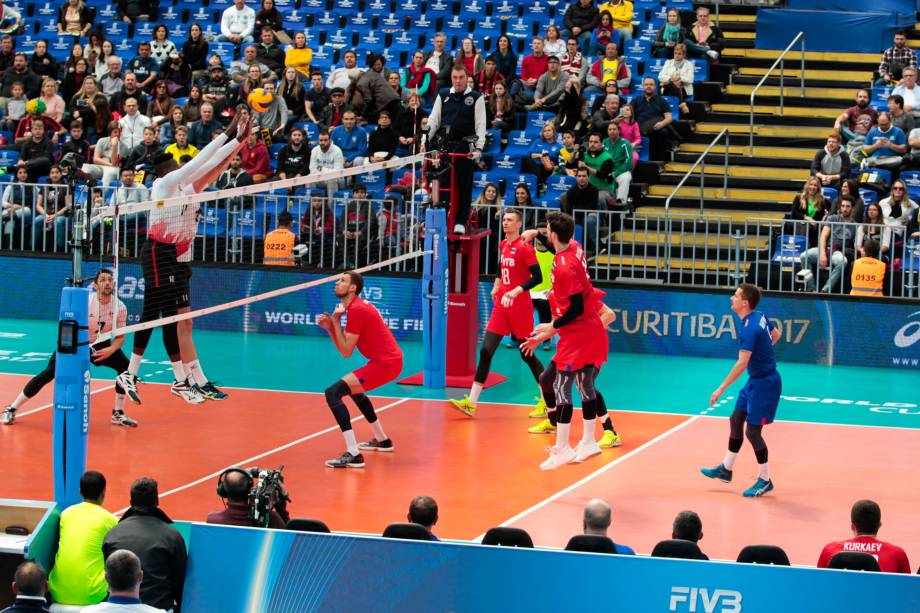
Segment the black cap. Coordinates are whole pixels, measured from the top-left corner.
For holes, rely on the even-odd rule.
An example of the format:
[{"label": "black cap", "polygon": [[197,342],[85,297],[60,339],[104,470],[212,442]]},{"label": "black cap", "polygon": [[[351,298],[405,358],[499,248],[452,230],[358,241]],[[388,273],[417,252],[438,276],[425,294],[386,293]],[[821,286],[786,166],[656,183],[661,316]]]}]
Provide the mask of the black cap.
[{"label": "black cap", "polygon": [[211,72],[215,70],[225,70],[225,67],[221,64],[216,64],[209,67],[209,72]]},{"label": "black cap", "polygon": [[330,94],[331,95],[341,94],[343,95],[345,94],[345,90],[343,88],[339,87],[335,87],[331,89]]}]

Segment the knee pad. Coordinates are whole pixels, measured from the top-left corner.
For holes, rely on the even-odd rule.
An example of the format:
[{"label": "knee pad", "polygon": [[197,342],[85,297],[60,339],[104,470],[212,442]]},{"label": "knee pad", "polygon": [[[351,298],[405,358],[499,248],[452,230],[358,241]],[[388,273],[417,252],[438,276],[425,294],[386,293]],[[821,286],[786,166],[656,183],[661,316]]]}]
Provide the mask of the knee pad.
[{"label": "knee pad", "polygon": [[340,379],[328,387],[325,391],[325,395],[327,402],[330,406],[334,404],[340,404],[343,398],[350,395],[350,389],[344,381]]}]

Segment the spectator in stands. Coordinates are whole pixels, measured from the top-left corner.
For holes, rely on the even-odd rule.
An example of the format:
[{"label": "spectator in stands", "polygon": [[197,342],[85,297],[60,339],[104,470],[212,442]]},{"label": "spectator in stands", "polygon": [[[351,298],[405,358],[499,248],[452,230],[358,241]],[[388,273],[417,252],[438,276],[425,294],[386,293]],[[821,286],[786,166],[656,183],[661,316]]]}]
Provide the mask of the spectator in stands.
[{"label": "spectator in stands", "polygon": [[829,208],[829,213],[838,213],[840,198],[845,195],[851,196],[854,204],[854,218],[858,221],[862,221],[865,209],[865,204],[863,199],[859,192],[857,179],[853,178],[849,178],[841,182],[838,198],[833,201]]},{"label": "spectator in stands", "polygon": [[[143,477],[133,482],[130,492],[130,507],[106,536],[102,545],[103,556],[110,558],[119,550],[126,550],[134,553],[139,559],[144,570],[139,592],[140,599],[144,604],[166,610],[176,610],[181,603],[187,560],[186,545],[180,533],[171,525],[172,521],[158,506],[158,484],[153,478]],[[118,591],[117,582],[109,582],[112,592]]]},{"label": "spectator in stands", "polygon": [[[120,171],[121,186],[113,188],[109,202],[109,206],[118,206],[147,201],[151,197],[145,185],[135,182],[137,175],[132,166],[124,165]],[[103,238],[99,228],[104,224],[104,219],[97,215],[90,220],[90,235],[95,240]],[[120,224],[135,220],[141,213],[121,215]]]},{"label": "spectator in stands", "polygon": [[504,34],[499,36],[496,42],[496,50],[492,55],[496,58],[498,71],[509,84],[517,78],[518,62],[518,57],[514,51],[510,38]]},{"label": "spectator in stands", "polygon": [[605,97],[603,107],[591,116],[591,129],[598,132],[605,134],[610,123],[618,121],[620,116],[620,97],[614,93]]},{"label": "spectator in stands", "polygon": [[23,166],[17,166],[15,172],[15,182],[6,184],[0,199],[0,219],[2,219],[3,245],[12,246],[14,237],[25,231],[25,227],[29,224],[33,214],[33,208],[39,202],[41,195],[29,181],[28,170]]},{"label": "spectator in stands", "polygon": [[356,80],[357,78],[364,69],[357,66],[357,55],[355,51],[351,50],[347,50],[343,55],[343,66],[339,68],[335,68],[330,71],[326,81],[326,88],[332,90],[336,88],[340,88],[344,91],[350,84],[352,80]]},{"label": "spectator in stands", "polygon": [[13,64],[3,72],[2,81],[2,91],[0,91],[0,96],[7,98],[11,96],[11,92],[12,84],[16,82],[22,83],[25,93],[29,99],[34,98],[40,94],[41,82],[41,77],[30,69],[27,56],[23,53],[17,52],[14,56]]},{"label": "spectator in stands", "polygon": [[478,51],[472,38],[463,38],[460,44],[460,47],[454,60],[453,64],[461,64],[465,66],[470,77],[483,70],[485,66],[483,58]]},{"label": "spectator in stands", "polygon": [[891,118],[888,112],[883,112],[878,114],[878,124],[867,133],[862,149],[862,168],[886,168],[896,175],[901,165],[904,155],[907,151],[907,137],[901,129],[892,125]]},{"label": "spectator in stands", "polygon": [[916,53],[907,46],[906,30],[897,30],[894,35],[894,45],[884,51],[878,70],[879,78],[876,82],[876,86],[884,86],[901,79],[903,70],[908,67],[917,68]]},{"label": "spectator in stands", "polygon": [[76,59],[73,70],[68,70],[61,84],[61,91],[62,95],[65,100],[70,100],[82,85],[83,81],[87,76],[91,76],[88,61],[83,57]]},{"label": "spectator in stands", "polygon": [[[227,169],[218,176],[215,187],[220,190],[253,185],[253,177],[242,168],[242,160],[241,156],[238,152],[231,159]],[[253,200],[251,196],[233,197],[222,202],[226,208],[239,210],[253,205]]]},{"label": "spectator in stands", "polygon": [[817,178],[823,186],[830,186],[840,190],[842,181],[846,180],[850,174],[850,160],[848,154],[841,148],[840,137],[836,131],[828,135],[825,147],[816,153],[811,165],[811,174]]},{"label": "spectator in stands", "polygon": [[72,199],[62,178],[62,171],[60,165],[54,164],[49,171],[49,180],[47,186],[43,189],[42,198],[36,202],[36,214],[32,226],[32,244],[34,250],[50,251],[52,247],[59,252],[64,252],[68,237],[68,229],[73,208]]},{"label": "spectator in stands", "polygon": [[[107,59],[112,56],[116,56],[114,45],[111,41],[103,39],[99,45],[99,51],[96,55],[95,65],[90,67],[99,79],[108,70]],[[102,32],[94,32],[95,35],[102,36]]]},{"label": "spectator in stands", "polygon": [[132,150],[143,141],[144,129],[152,125],[150,118],[140,113],[138,109],[137,99],[129,97],[124,100],[125,113],[118,122],[122,130],[121,138],[123,143]]},{"label": "spectator in stands", "polygon": [[821,269],[831,268],[822,288],[823,292],[830,293],[841,279],[848,262],[853,260],[854,254],[855,237],[857,228],[853,215],[852,200],[847,197],[841,200],[838,214],[830,215],[825,218],[819,237],[818,246],[810,248],[799,257],[802,268],[798,276],[804,281],[806,291],[815,292],[815,276],[811,269],[817,264]]},{"label": "spectator in stands", "polygon": [[[318,136],[318,145],[311,150],[310,157],[310,174],[315,174],[330,170],[338,170],[345,167],[345,160],[342,150],[336,145],[332,141],[331,137],[328,132],[321,131]],[[325,183],[328,194],[330,198],[338,190],[339,180],[330,180]]]},{"label": "spectator in stands", "polygon": [[9,608],[3,609],[4,613],[38,613],[47,612],[45,596],[48,590],[47,576],[43,567],[37,562],[33,560],[27,560],[18,564],[13,577],[12,590],[15,595],[15,600]]},{"label": "spectator in stands", "polygon": [[377,250],[378,222],[377,216],[368,197],[366,187],[362,184],[354,184],[351,199],[346,204],[338,223],[338,227],[341,232],[339,246],[345,258],[345,265],[349,268],[369,263],[375,259],[375,254]]},{"label": "spectator in stands", "polygon": [[537,35],[532,38],[531,45],[532,53],[524,57],[522,61],[520,79],[512,83],[511,90],[512,98],[519,104],[527,105],[533,103],[536,86],[540,78],[548,69],[548,57],[544,52],[542,36]]},{"label": "spectator in stands", "polygon": [[110,586],[110,592],[106,601],[83,609],[88,613],[129,613],[133,611],[140,613],[149,613],[163,609],[153,608],[143,603],[140,597],[141,587],[144,577],[144,573],[139,557],[134,553],[126,549],[120,549],[113,552],[107,559],[105,563],[105,578]]},{"label": "spectator in stands", "polygon": [[59,160],[69,153],[75,153],[84,162],[90,159],[91,144],[85,137],[85,131],[81,120],[73,120],[70,125],[70,138],[60,148],[60,150],[55,157]]},{"label": "spectator in stands", "polygon": [[511,96],[508,92],[506,83],[503,81],[495,83],[493,87],[493,95],[490,96],[486,104],[487,116],[487,124],[489,129],[500,130],[504,136],[515,126],[515,105]]},{"label": "spectator in stands", "polygon": [[242,168],[251,175],[254,183],[259,184],[267,181],[271,179],[273,172],[270,162],[270,157],[267,146],[258,133],[253,132],[249,136],[247,140],[243,145],[240,151],[240,155],[242,162]]},{"label": "spectator in stands", "polygon": [[590,249],[594,249],[594,240],[597,235],[598,211],[601,210],[599,192],[598,188],[592,183],[588,168],[584,164],[580,164],[575,173],[576,182],[560,199],[560,209],[576,219],[576,223],[584,223],[586,241],[585,246]]},{"label": "spectator in stands", "polygon": [[219,113],[225,110],[236,97],[232,89],[234,85],[227,75],[224,66],[220,63],[209,66],[209,76],[205,82],[201,87],[201,96],[202,104],[207,103],[211,105],[212,113]]},{"label": "spectator in stands", "polygon": [[[300,117],[306,116],[311,122],[319,124],[324,111],[331,104],[331,91],[324,85],[322,73],[316,69],[310,77],[311,88],[305,91],[298,71],[292,76],[289,67],[285,72],[285,78],[282,82],[282,90],[287,98],[289,112],[293,113],[298,97],[301,103],[295,108],[304,110]],[[299,86],[300,93],[296,92]]]},{"label": "spectator in stands", "polygon": [[156,10],[155,0],[119,0],[116,4],[118,12],[124,23],[133,24],[143,21],[147,21],[155,14]]},{"label": "spectator in stands", "polygon": [[345,89],[336,87],[330,90],[330,103],[324,110],[320,117],[319,128],[321,132],[328,132],[342,125],[342,121],[345,113],[352,112],[351,106],[345,102]]},{"label": "spectator in stands", "polygon": [[648,137],[650,142],[650,158],[656,160],[664,159],[666,152],[674,146],[671,133],[672,114],[670,107],[657,93],[657,83],[653,77],[644,77],[643,82],[643,95],[636,98],[632,101],[633,113],[642,135]]},{"label": "spectator in stands", "polygon": [[214,106],[209,102],[203,102],[200,107],[200,119],[192,123],[189,127],[189,142],[201,151],[207,144],[211,142],[214,131],[221,127],[220,123],[214,118]]},{"label": "spectator in stands", "polygon": [[299,127],[293,127],[288,136],[289,142],[278,152],[277,166],[279,179],[286,179],[309,174],[310,151],[305,141],[305,134],[303,129]]},{"label": "spectator in stands", "polygon": [[27,112],[25,116],[19,121],[14,134],[14,143],[18,145],[27,141],[31,138],[31,124],[33,119],[39,119],[45,126],[45,132],[50,135],[53,144],[57,144],[60,135],[67,132],[57,121],[44,113],[44,105],[42,101],[31,100],[26,106]]},{"label": "spectator in stands", "polygon": [[420,96],[413,92],[408,95],[406,107],[402,111],[396,124],[396,129],[399,136],[399,145],[397,149],[397,156],[403,156],[413,154],[418,152],[421,136],[425,132],[422,125],[429,115],[422,107]]},{"label": "spectator in stands", "polygon": [[584,122],[584,99],[581,95],[581,83],[576,77],[569,77],[566,81],[560,100],[556,121],[559,131],[571,131],[579,133],[582,131]]},{"label": "spectator in stands", "polygon": [[[184,125],[177,125],[174,131],[174,142],[169,145],[165,148],[165,152],[173,156],[177,164],[179,164],[183,156],[187,156],[191,159],[195,157],[199,152],[198,148],[188,142],[188,128]],[[181,112],[181,107],[176,107]]]},{"label": "spectator in stands", "polygon": [[169,38],[168,27],[164,24],[159,24],[154,27],[152,40],[150,44],[151,48],[151,56],[159,68],[161,66],[172,53],[178,53],[176,46]]},{"label": "spectator in stands", "polygon": [[[620,99],[619,88],[615,80],[609,80],[604,85],[604,91],[602,96],[595,96],[594,102],[593,102],[589,111],[589,115],[593,115],[603,108],[607,97],[612,95],[617,96],[618,100]],[[605,133],[606,127],[605,129],[601,131]]]},{"label": "spectator in stands", "polygon": [[635,120],[633,113],[633,108],[629,105],[625,105],[620,110],[620,119],[618,123],[620,130],[620,135],[632,145],[633,151],[633,166],[635,169],[639,156],[639,151],[643,144],[639,126]]},{"label": "spectator in stands", "polygon": [[608,12],[612,15],[614,28],[618,37],[622,44],[632,39],[633,29],[632,23],[634,16],[633,3],[628,0],[609,0],[598,8],[601,13]]},{"label": "spectator in stands", "polygon": [[497,229],[500,224],[499,219],[503,212],[503,205],[501,196],[497,185],[491,181],[485,184],[479,195],[475,198],[471,204],[471,217],[476,220],[476,227],[483,228]]},{"label": "spectator in stands", "polygon": [[906,553],[901,547],[877,539],[878,532],[882,525],[881,520],[881,511],[879,505],[871,500],[859,500],[852,505],[851,512],[851,527],[854,537],[848,540],[833,542],[825,546],[821,553],[817,564],[817,568],[827,568],[833,556],[838,553],[847,551],[868,553],[877,559],[881,572],[889,572],[911,574],[911,570]]},{"label": "spectator in stands", "polygon": [[146,114],[153,121],[159,123],[160,120],[168,120],[170,111],[176,104],[175,99],[169,95],[167,84],[164,80],[158,78],[153,87],[153,94],[149,102]]},{"label": "spectator in stands", "polygon": [[188,87],[192,79],[191,69],[183,60],[177,52],[173,52],[161,66],[158,75],[158,81],[162,80],[166,85],[168,96],[177,97],[187,96],[188,91]]},{"label": "spectator in stands", "polygon": [[[608,533],[611,523],[612,509],[606,501],[596,498],[589,501],[585,506],[583,512],[583,534],[591,536],[609,538]],[[635,555],[635,551],[630,547],[619,544],[614,544],[611,538],[611,544],[615,546],[616,553],[622,555]]]},{"label": "spectator in stands", "polygon": [[678,99],[680,115],[689,115],[689,108],[687,104],[688,98],[693,96],[694,66],[692,62],[686,59],[686,45],[677,43],[673,49],[673,59],[666,61],[659,75],[659,81],[662,87],[662,94],[666,96],[672,96]]},{"label": "spectator in stands", "polygon": [[369,133],[368,144],[367,148],[368,156],[364,158],[356,158],[355,164],[358,165],[360,160],[367,164],[379,162],[387,160],[394,156],[399,143],[399,136],[394,128],[388,111],[384,110],[378,115],[377,129]]},{"label": "spectator in stands", "polygon": [[[672,528],[672,539],[688,541],[698,545],[699,541],[703,538],[702,524],[701,519],[697,513],[692,511],[686,510],[678,513],[674,520]],[[710,560],[702,551],[699,551],[699,556],[694,559],[705,560]]]},{"label": "spectator in stands", "polygon": [[40,39],[36,41],[35,48],[30,59],[30,66],[33,72],[43,78],[48,77],[56,78],[59,72],[58,62],[48,52],[48,42],[44,40]]},{"label": "spectator in stands", "polygon": [[149,42],[140,42],[137,46],[137,55],[128,62],[126,70],[134,73],[137,83],[137,87],[142,90],[146,90],[151,87],[157,76],[159,64],[152,56],[151,46]]},{"label": "spectator in stands", "polygon": [[[403,88],[416,93],[425,99],[426,103],[433,101],[437,88],[437,73],[426,65],[425,54],[420,50],[416,50],[413,54],[409,65],[401,72],[400,83]],[[485,63],[485,69],[474,80],[474,86],[488,87],[491,94],[491,85],[501,76],[497,74],[495,59],[491,56]],[[492,71],[491,76],[485,75],[480,81],[479,76],[490,70],[490,65]],[[482,93],[486,94],[484,90],[476,88]]]},{"label": "spectator in stands", "polygon": [[902,75],[902,79],[896,88],[892,91],[892,95],[901,95],[904,101],[904,110],[912,115],[915,120],[920,120],[920,88],[917,87],[917,68],[911,67],[903,68]]},{"label": "spectator in stands", "polygon": [[251,68],[258,67],[260,79],[265,79],[269,77],[270,72],[269,67],[257,60],[257,49],[255,45],[247,45],[243,51],[243,58],[232,63],[230,69],[230,78],[234,83],[241,84],[249,78],[252,73]]},{"label": "spectator in stands", "polygon": [[562,138],[563,145],[559,150],[558,155],[557,174],[564,174],[574,177],[578,166],[578,159],[580,156],[580,147],[576,137],[576,133],[572,130],[564,130]]},{"label": "spectator in stands", "polygon": [[402,108],[400,96],[393,89],[386,78],[386,73],[382,63],[384,59],[382,55],[371,54],[368,59],[369,69],[360,75],[354,85],[353,90],[349,90],[351,95],[349,100],[356,112],[360,110],[363,118],[370,123],[376,123],[378,114],[382,110],[387,110],[391,118],[397,118]]},{"label": "spectator in stands", "polygon": [[22,83],[17,81],[12,84],[10,96],[5,99],[5,117],[0,124],[3,130],[13,131],[26,113],[26,106],[28,99],[24,93],[24,88]]},{"label": "spectator in stands", "polygon": [[[275,41],[274,32],[271,26],[265,24],[260,31],[260,41],[256,48],[256,56],[257,60],[268,68],[276,77],[281,75],[286,62],[286,56],[284,51]],[[309,71],[309,61],[305,68]]]},{"label": "spectator in stands", "polygon": [[[793,198],[788,218],[795,221],[807,221],[805,234],[808,238],[808,243],[814,245],[817,241],[819,228],[818,223],[824,220],[827,213],[827,201],[823,194],[820,182],[816,177],[812,176],[805,182],[802,192]],[[797,224],[796,229],[800,228]]]},{"label": "spectator in stands", "polygon": [[885,215],[880,203],[872,202],[866,208],[864,221],[857,230],[855,242],[858,251],[867,241],[872,240],[878,242],[879,248],[874,257],[878,257],[887,263],[889,259],[889,254],[892,243],[892,232],[885,222]]},{"label": "spectator in stands", "polygon": [[601,93],[607,81],[615,80],[620,91],[628,95],[632,76],[631,71],[627,63],[619,58],[616,42],[607,44],[604,56],[597,59],[592,65],[586,78],[588,87],[585,91],[586,94],[594,92]]},{"label": "spectator in stands", "polygon": [[549,55],[547,65],[547,70],[538,80],[534,93],[534,99],[533,104],[526,107],[528,111],[540,109],[555,112],[559,110],[559,102],[564,90],[568,77],[560,71],[560,63],[558,57]]},{"label": "spectator in stands", "polygon": [[59,8],[57,22],[59,35],[66,35],[78,37],[83,37],[87,35],[92,26],[92,19],[93,11],[80,0],[68,0]]},{"label": "spectator in stands", "polygon": [[342,118],[342,124],[331,131],[331,138],[341,151],[345,159],[345,167],[351,167],[357,157],[367,157],[367,143],[368,137],[365,129],[357,125],[357,119],[354,111],[348,110],[343,113]]},{"label": "spectator in stands", "polygon": [[188,100],[182,106],[187,122],[192,123],[200,118],[200,107],[203,102],[201,86],[195,84],[190,87]]},{"label": "spectator in stands", "polygon": [[84,165],[83,170],[101,182],[103,188],[107,187],[110,183],[118,178],[119,170],[123,160],[130,154],[131,149],[121,139],[121,127],[118,122],[113,120],[108,125],[107,130],[108,136],[100,137],[93,149],[92,163]]},{"label": "spectator in stands", "polygon": [[209,46],[208,41],[204,38],[200,24],[192,22],[189,26],[188,36],[182,47],[181,54],[184,65],[188,70],[192,77],[192,82],[196,82],[206,75]]},{"label": "spectator in stands", "polygon": [[79,41],[75,41],[71,47],[68,57],[64,63],[65,72],[73,72],[77,61],[82,58],[85,58],[83,46]]},{"label": "spectator in stands", "polygon": [[256,13],[255,24],[256,31],[261,31],[262,28],[267,26],[272,28],[275,31],[283,31],[283,15],[276,9],[274,0],[261,0],[259,11]]},{"label": "spectator in stands", "polygon": [[54,160],[54,145],[46,134],[44,122],[40,120],[31,119],[31,137],[18,147],[20,157],[15,166],[25,168],[28,177],[28,181],[36,184],[39,178],[47,175]]},{"label": "spectator in stands", "polygon": [[300,229],[302,240],[309,242],[311,254],[310,263],[317,264],[326,258],[320,257],[331,253],[333,244],[334,220],[330,207],[326,206],[326,198],[315,195],[310,198],[310,207],[302,216]]},{"label": "spectator in stands", "polygon": [[255,11],[246,5],[244,0],[234,0],[234,4],[223,11],[220,26],[221,34],[215,39],[219,42],[231,42],[237,45],[244,43],[252,43],[256,17]]},{"label": "spectator in stands", "polygon": [[662,25],[659,29],[655,39],[652,43],[652,53],[654,57],[663,58],[669,58],[673,57],[673,51],[677,44],[681,44],[690,35],[682,25],[678,8],[672,8],[667,9],[666,23]]},{"label": "spectator in stands", "polygon": [[86,605],[100,602],[105,596],[109,588],[104,575],[104,562],[102,552],[102,543],[109,530],[117,524],[117,518],[102,507],[106,492],[106,481],[104,476],[96,471],[88,471],[81,477],[79,489],[83,502],[66,508],[60,515],[58,546],[54,564],[49,577],[49,588],[54,601],[61,604]]},{"label": "spectator in stands", "polygon": [[105,73],[99,77],[99,85],[103,94],[107,99],[111,100],[114,95],[123,90],[124,86],[124,81],[122,77],[122,60],[117,56],[113,55],[108,57],[106,61],[107,69]]},{"label": "spectator in stands", "polygon": [[434,48],[425,55],[425,65],[437,74],[437,85],[438,89],[444,88],[450,86],[450,72],[454,62],[454,59],[446,49],[447,37],[443,32],[438,32],[433,36],[432,41]]},{"label": "spectator in stands", "polygon": [[124,85],[121,91],[112,95],[110,105],[112,110],[123,116],[127,113],[125,106],[125,101],[129,98],[133,98],[138,110],[141,114],[146,114],[147,106],[147,97],[138,84],[137,78],[134,73],[129,71],[124,74]]},{"label": "spectator in stands", "polygon": [[578,50],[578,39],[571,35],[566,41],[565,51],[560,57],[560,70],[570,77],[578,79],[580,83],[585,81],[589,67],[589,64],[582,53]]},{"label": "spectator in stands", "polygon": [[432,541],[440,541],[440,539],[431,532],[438,519],[438,506],[435,500],[429,496],[416,496],[410,503],[407,518],[409,522],[421,525],[428,530]]},{"label": "spectator in stands", "polygon": [[910,199],[905,182],[896,179],[892,184],[890,195],[879,202],[883,212],[886,224],[893,234],[895,241],[901,242],[909,231],[911,224],[916,221],[917,203]]},{"label": "spectator in stands", "polygon": [[0,74],[1,74],[12,65],[13,60],[15,53],[15,42],[13,38],[10,34],[4,34],[0,39]]},{"label": "spectator in stands", "polygon": [[849,108],[838,116],[835,122],[834,130],[840,132],[848,144],[850,154],[864,142],[865,137],[878,120],[878,113],[876,109],[870,106],[871,94],[868,89],[862,88],[857,90],[856,105]]},{"label": "spectator in stands", "polygon": [[631,144],[620,135],[619,123],[611,122],[608,126],[608,138],[604,140],[603,145],[613,161],[612,177],[617,186],[616,191],[616,205],[626,205],[632,178],[631,170],[633,166],[633,153]]},{"label": "spectator in stands", "polygon": [[573,0],[564,13],[562,34],[566,39],[573,35],[577,39],[580,47],[586,54],[589,50],[589,45],[593,32],[598,26],[600,19],[600,13],[598,7],[594,5],[593,0]]},{"label": "spectator in stands", "polygon": [[712,62],[718,59],[724,47],[724,36],[719,27],[710,24],[710,9],[705,6],[698,6],[696,10],[697,20],[688,33],[687,37],[683,42],[687,46],[689,55],[693,57],[707,58]]},{"label": "spectator in stands", "polygon": [[163,119],[163,123],[159,125],[159,134],[158,138],[159,142],[165,146],[169,145],[175,142],[175,130],[180,126],[188,127],[184,112],[180,106],[174,105]]},{"label": "spectator in stands", "polygon": [[253,112],[254,120],[253,124],[259,128],[269,130],[271,138],[274,142],[283,142],[284,138],[284,131],[288,121],[288,109],[284,97],[279,95],[275,95],[275,81],[269,81],[263,84],[263,89],[272,95],[272,99],[265,111],[261,112]]},{"label": "spectator in stands", "polygon": [[587,169],[590,177],[590,181],[598,190],[598,204],[606,206],[607,200],[613,197],[615,191],[613,187],[614,179],[613,175],[614,163],[610,155],[604,148],[601,134],[593,132],[587,138],[587,147],[582,156],[578,167]]},{"label": "spectator in stands", "polygon": [[60,124],[63,120],[66,107],[66,103],[58,93],[58,85],[56,80],[52,78],[45,78],[42,83],[40,100],[45,106],[43,114],[49,117],[56,123]]},{"label": "spectator in stands", "polygon": [[902,168],[905,170],[916,170],[920,169],[920,128],[914,128],[908,135],[908,143],[909,149],[903,159]]},{"label": "spectator in stands", "polygon": [[903,97],[897,94],[888,97],[887,102],[889,112],[892,124],[902,130],[905,134],[909,134],[915,127],[915,121],[913,116],[905,110]]},{"label": "spectator in stands", "polygon": [[601,11],[599,24],[592,34],[589,49],[589,54],[593,56],[603,55],[606,49],[606,45],[612,42],[618,44],[620,42],[614,28],[612,15],[607,11]]}]

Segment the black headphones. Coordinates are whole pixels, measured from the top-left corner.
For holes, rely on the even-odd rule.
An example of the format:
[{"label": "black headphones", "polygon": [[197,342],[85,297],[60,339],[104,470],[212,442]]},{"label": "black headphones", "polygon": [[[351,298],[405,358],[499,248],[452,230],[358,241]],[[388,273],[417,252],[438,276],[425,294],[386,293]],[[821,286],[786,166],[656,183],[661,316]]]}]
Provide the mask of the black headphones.
[{"label": "black headphones", "polygon": [[229,496],[225,482],[226,476],[235,472],[244,475],[246,479],[246,484],[245,488],[247,492],[252,488],[253,482],[252,476],[246,470],[235,467],[224,470],[219,476],[217,484],[217,495],[222,498],[229,498]]}]

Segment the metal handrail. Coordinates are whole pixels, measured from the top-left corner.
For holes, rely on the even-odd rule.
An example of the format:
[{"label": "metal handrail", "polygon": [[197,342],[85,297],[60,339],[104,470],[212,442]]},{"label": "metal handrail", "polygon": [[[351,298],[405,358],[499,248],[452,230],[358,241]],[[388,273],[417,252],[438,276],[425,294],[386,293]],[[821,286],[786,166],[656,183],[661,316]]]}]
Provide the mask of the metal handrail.
[{"label": "metal handrail", "polygon": [[780,116],[784,115],[784,61],[785,57],[799,39],[801,39],[800,93],[801,98],[805,98],[805,56],[806,50],[805,33],[801,30],[793,39],[768,70],[752,91],[750,97],[750,115],[749,138],[749,155],[753,156],[754,138],[754,119],[755,97],[758,90],[764,83],[778,65],[780,66]]},{"label": "metal handrail", "polygon": [[702,216],[704,209],[705,167],[705,157],[723,136],[725,136],[725,147],[723,177],[723,190],[727,190],[728,168],[729,142],[730,134],[728,128],[724,128],[704,150],[668,196],[665,202],[665,213],[668,214],[671,201],[686,181],[693,173],[697,166],[701,166],[700,181],[700,214]]}]

